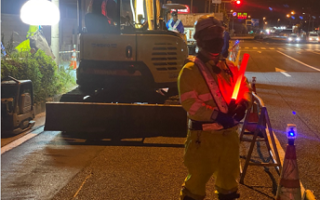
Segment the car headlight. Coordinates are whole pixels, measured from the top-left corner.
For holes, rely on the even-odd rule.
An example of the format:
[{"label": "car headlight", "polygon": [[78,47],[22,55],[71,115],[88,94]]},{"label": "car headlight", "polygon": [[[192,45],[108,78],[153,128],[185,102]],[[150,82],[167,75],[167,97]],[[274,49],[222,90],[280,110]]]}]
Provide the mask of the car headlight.
[{"label": "car headlight", "polygon": [[314,39],[310,38],[309,38],[310,41]]},{"label": "car headlight", "polygon": [[292,41],[292,38],[290,37],[287,39],[290,41]]},{"label": "car headlight", "polygon": [[296,38],[296,41],[300,41],[300,38]]},{"label": "car headlight", "polygon": [[319,38],[316,39],[319,41]]}]

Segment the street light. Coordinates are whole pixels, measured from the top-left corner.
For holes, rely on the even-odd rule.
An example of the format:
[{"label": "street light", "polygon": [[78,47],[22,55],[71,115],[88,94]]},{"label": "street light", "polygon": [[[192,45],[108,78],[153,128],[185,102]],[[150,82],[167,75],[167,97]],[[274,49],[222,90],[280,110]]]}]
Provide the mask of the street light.
[{"label": "street light", "polygon": [[290,13],[293,15],[296,13],[293,11]]},{"label": "street light", "polygon": [[265,22],[266,26],[268,23],[269,22]]},{"label": "street light", "polygon": [[290,14],[287,14],[286,17],[289,18],[290,18]]},{"label": "street light", "polygon": [[266,20],[266,17],[263,17],[263,20]]},{"label": "street light", "polygon": [[251,18],[251,15],[248,15],[248,18]]}]

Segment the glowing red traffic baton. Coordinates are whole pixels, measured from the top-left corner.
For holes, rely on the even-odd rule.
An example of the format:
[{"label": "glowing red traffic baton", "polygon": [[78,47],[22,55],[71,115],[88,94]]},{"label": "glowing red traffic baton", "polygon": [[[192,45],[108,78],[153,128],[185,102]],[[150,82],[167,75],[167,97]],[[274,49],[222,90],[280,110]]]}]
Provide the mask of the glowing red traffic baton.
[{"label": "glowing red traffic baton", "polygon": [[245,53],[243,57],[243,59],[240,67],[237,81],[235,85],[231,100],[234,101],[232,100],[236,101],[236,99],[237,99],[241,84],[243,78],[245,73],[248,62],[250,55],[246,53]]}]

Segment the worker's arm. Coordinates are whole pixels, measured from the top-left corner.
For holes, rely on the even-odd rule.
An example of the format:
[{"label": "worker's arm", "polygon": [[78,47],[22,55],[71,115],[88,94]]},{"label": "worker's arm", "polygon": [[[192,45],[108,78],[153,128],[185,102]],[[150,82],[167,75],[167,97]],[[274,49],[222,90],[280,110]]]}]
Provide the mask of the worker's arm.
[{"label": "worker's arm", "polygon": [[182,34],[184,34],[184,27],[181,21],[180,22],[178,26],[177,25],[177,30]]},{"label": "worker's arm", "polygon": [[218,107],[213,107],[208,105],[207,102],[211,100],[212,102],[212,97],[210,93],[203,94],[199,94],[197,90],[198,81],[199,77],[199,71],[195,72],[195,68],[194,63],[191,62],[186,64],[184,68],[182,69],[178,78],[178,85],[180,101],[182,106],[188,113],[189,118],[196,121],[212,121],[212,114],[215,109],[217,113]]}]

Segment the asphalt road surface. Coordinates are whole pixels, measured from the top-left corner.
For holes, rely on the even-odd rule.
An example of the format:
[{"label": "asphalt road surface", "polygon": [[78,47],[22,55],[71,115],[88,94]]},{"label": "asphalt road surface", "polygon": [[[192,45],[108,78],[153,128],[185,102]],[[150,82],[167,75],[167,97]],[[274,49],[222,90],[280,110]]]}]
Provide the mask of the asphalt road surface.
[{"label": "asphalt road surface", "polygon": [[[118,200],[122,199],[161,200],[178,199],[180,187],[187,173],[186,169],[183,165],[183,150],[184,138],[172,137],[141,138],[116,141],[83,135],[76,136],[47,131],[43,132],[41,128],[31,133],[30,140],[12,145],[11,149],[1,155],[1,199],[37,199],[41,200],[50,199],[62,200],[67,199],[107,199]],[[251,56],[248,65],[246,75],[250,81],[252,76],[257,77],[257,93],[263,100],[266,105],[274,131],[284,149],[287,145],[285,130],[287,124],[296,124],[298,129],[298,135],[296,142],[300,179],[305,188],[313,190],[316,197],[320,197],[320,153],[320,56],[320,44],[290,44],[274,42],[261,42],[250,40],[241,41],[241,55],[248,52]],[[240,184],[239,189],[242,199],[274,199],[279,176],[274,168],[266,168],[249,166],[245,180],[245,184]],[[258,143],[252,159],[263,160],[266,154],[263,143]],[[207,199],[214,199],[214,183],[211,179],[207,187]],[[241,151],[245,156],[245,148]]]}]

